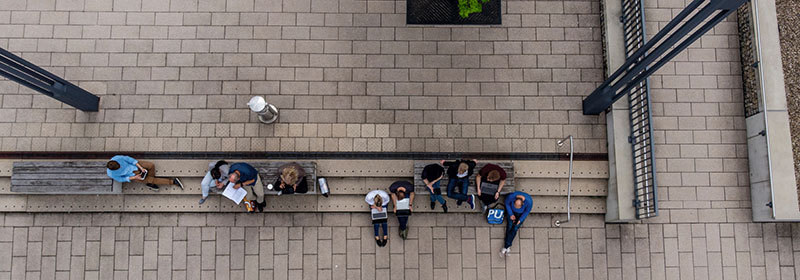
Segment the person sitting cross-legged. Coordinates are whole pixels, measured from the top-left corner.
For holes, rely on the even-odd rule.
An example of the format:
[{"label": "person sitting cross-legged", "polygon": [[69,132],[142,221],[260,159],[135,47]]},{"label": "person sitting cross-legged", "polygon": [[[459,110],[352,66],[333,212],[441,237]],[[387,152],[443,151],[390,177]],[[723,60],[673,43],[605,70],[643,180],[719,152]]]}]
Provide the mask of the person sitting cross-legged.
[{"label": "person sitting cross-legged", "polygon": [[486,164],[478,173],[475,179],[477,195],[483,204],[483,212],[487,211],[490,204],[495,203],[499,199],[500,193],[506,182],[507,174],[503,168],[495,164]]},{"label": "person sitting cross-legged", "polygon": [[504,241],[504,245],[500,252],[501,257],[505,257],[510,253],[510,249],[518,231],[522,224],[529,214],[532,209],[532,200],[530,195],[521,191],[517,191],[508,195],[505,200],[506,213],[508,217]]},{"label": "person sitting cross-legged", "polygon": [[159,185],[176,185],[183,189],[185,188],[178,178],[170,178],[156,177],[156,171],[155,166],[152,162],[144,161],[139,161],[128,156],[118,155],[111,158],[106,164],[107,170],[107,175],[117,182],[130,182],[135,181],[145,183],[152,191],[159,191]]},{"label": "person sitting cross-legged", "polygon": [[447,189],[447,196],[457,200],[457,205],[460,206],[465,201],[468,203],[471,209],[475,208],[475,195],[468,195],[469,178],[473,173],[474,168],[478,161],[474,159],[470,160],[461,160],[451,161],[452,162],[440,161],[443,165],[448,167],[447,174],[449,178]]}]

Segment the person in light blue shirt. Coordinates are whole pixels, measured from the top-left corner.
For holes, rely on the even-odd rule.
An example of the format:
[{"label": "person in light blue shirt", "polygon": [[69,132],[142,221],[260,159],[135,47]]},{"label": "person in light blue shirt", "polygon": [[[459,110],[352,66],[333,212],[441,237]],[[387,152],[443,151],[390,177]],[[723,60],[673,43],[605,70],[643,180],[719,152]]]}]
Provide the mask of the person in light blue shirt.
[{"label": "person in light blue shirt", "polygon": [[114,180],[118,182],[144,182],[151,190],[156,191],[160,190],[158,185],[177,185],[182,189],[184,188],[181,182],[178,178],[166,178],[156,177],[155,165],[151,162],[137,160],[128,156],[120,155],[116,155],[107,162],[107,175]]},{"label": "person in light blue shirt", "polygon": [[509,254],[512,243],[515,238],[518,231],[524,221],[532,210],[532,199],[530,195],[521,191],[517,191],[506,196],[505,203],[506,213],[508,217],[503,249],[500,252],[501,257],[505,257]]}]

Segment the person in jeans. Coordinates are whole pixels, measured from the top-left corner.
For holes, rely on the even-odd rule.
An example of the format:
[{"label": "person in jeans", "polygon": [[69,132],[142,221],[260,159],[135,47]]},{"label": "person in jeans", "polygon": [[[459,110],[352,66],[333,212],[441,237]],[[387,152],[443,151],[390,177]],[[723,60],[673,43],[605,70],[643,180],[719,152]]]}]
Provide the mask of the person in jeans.
[{"label": "person in jeans", "polygon": [[285,194],[304,193],[308,193],[308,183],[307,183],[305,170],[301,166],[295,162],[291,162],[281,166],[278,170],[278,177],[274,185],[278,191],[278,195]]},{"label": "person in jeans", "polygon": [[[129,182],[136,181],[145,183],[152,191],[159,191],[159,185],[178,185],[183,191],[184,187],[179,178],[168,178],[156,177],[156,171],[155,166],[152,162],[144,161],[139,161],[128,156],[120,155],[116,155],[109,160],[106,165],[107,169],[107,175],[114,180],[118,182]],[[142,174],[146,172],[145,177],[142,179]]]},{"label": "person in jeans", "polygon": [[471,209],[475,208],[475,195],[467,195],[469,183],[469,178],[473,173],[474,168],[477,163],[476,159],[469,160],[465,160],[459,160],[448,162],[442,160],[441,163],[448,168],[447,172],[449,180],[447,188],[447,196],[457,200],[457,205],[460,206],[465,201],[468,203]]},{"label": "person in jeans", "polygon": [[[370,206],[370,210],[374,209],[378,211],[384,211],[384,208],[388,206],[389,200],[389,195],[385,191],[381,190],[373,190],[366,195],[365,199],[366,203]],[[375,237],[376,243],[379,247],[384,247],[388,242],[388,226],[387,219],[383,219],[379,220],[373,220],[374,233]],[[380,238],[380,231],[381,227],[383,230],[383,238]]]},{"label": "person in jeans", "polygon": [[210,162],[208,166],[208,171],[205,175],[201,183],[202,198],[200,199],[199,204],[203,204],[206,200],[209,194],[210,189],[215,188],[218,190],[222,190],[226,186],[228,182],[228,175],[230,166],[227,162],[223,160],[218,161]]},{"label": "person in jeans", "polygon": [[510,249],[518,231],[524,221],[532,209],[532,200],[530,195],[521,191],[517,191],[508,195],[505,200],[505,204],[507,216],[507,226],[505,234],[504,245],[500,252],[501,257],[505,257],[510,253]]},{"label": "person in jeans", "polygon": [[445,199],[441,196],[440,181],[442,178],[444,173],[444,169],[441,165],[437,164],[429,164],[424,167],[421,175],[423,182],[430,193],[430,207],[432,211],[434,209],[437,201],[441,204],[444,212],[447,213],[448,209]]},{"label": "person in jeans", "polygon": [[[483,204],[483,212],[486,212],[490,204],[495,203],[499,198],[500,193],[506,182],[507,174],[503,168],[495,164],[490,163],[481,168],[475,179],[477,195]],[[489,191],[484,191],[484,183],[492,184],[485,189]]]},{"label": "person in jeans", "polygon": [[[414,186],[411,182],[405,181],[396,181],[390,185],[389,189],[392,202],[394,206],[393,212],[396,214],[397,212],[397,204],[398,200],[401,200],[406,198],[409,199],[409,209],[411,212],[415,195],[414,190]],[[402,237],[400,238],[407,239],[408,229],[407,225],[409,217],[407,216],[397,216],[399,225],[399,235]]]},{"label": "person in jeans", "polygon": [[[246,163],[241,162],[230,165],[228,174],[229,178],[229,187],[237,188],[244,187],[247,192],[246,199],[252,201],[256,201],[256,206],[259,212],[263,212],[263,207],[266,206],[264,195],[264,189],[261,187],[255,187],[258,175],[258,171],[252,166]],[[255,212],[254,208],[251,212]]]}]

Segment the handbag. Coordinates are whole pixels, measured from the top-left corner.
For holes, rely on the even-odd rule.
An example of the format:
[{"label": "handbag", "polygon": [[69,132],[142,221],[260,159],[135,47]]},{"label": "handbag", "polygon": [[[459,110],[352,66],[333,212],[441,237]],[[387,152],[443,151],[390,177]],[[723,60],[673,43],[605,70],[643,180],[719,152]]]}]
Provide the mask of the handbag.
[{"label": "handbag", "polygon": [[493,207],[488,210],[487,218],[487,222],[490,224],[502,224],[504,221],[505,214],[505,210],[503,205],[499,203],[496,203]]}]

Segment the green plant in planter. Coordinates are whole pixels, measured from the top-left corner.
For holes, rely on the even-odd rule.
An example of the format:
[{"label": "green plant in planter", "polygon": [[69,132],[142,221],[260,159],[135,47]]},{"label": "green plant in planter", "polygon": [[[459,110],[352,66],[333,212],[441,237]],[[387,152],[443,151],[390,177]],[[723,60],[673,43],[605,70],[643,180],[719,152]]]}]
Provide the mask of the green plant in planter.
[{"label": "green plant in planter", "polygon": [[467,18],[470,14],[475,13],[480,13],[482,10],[482,4],[487,2],[490,0],[458,0],[459,14],[462,18]]}]

